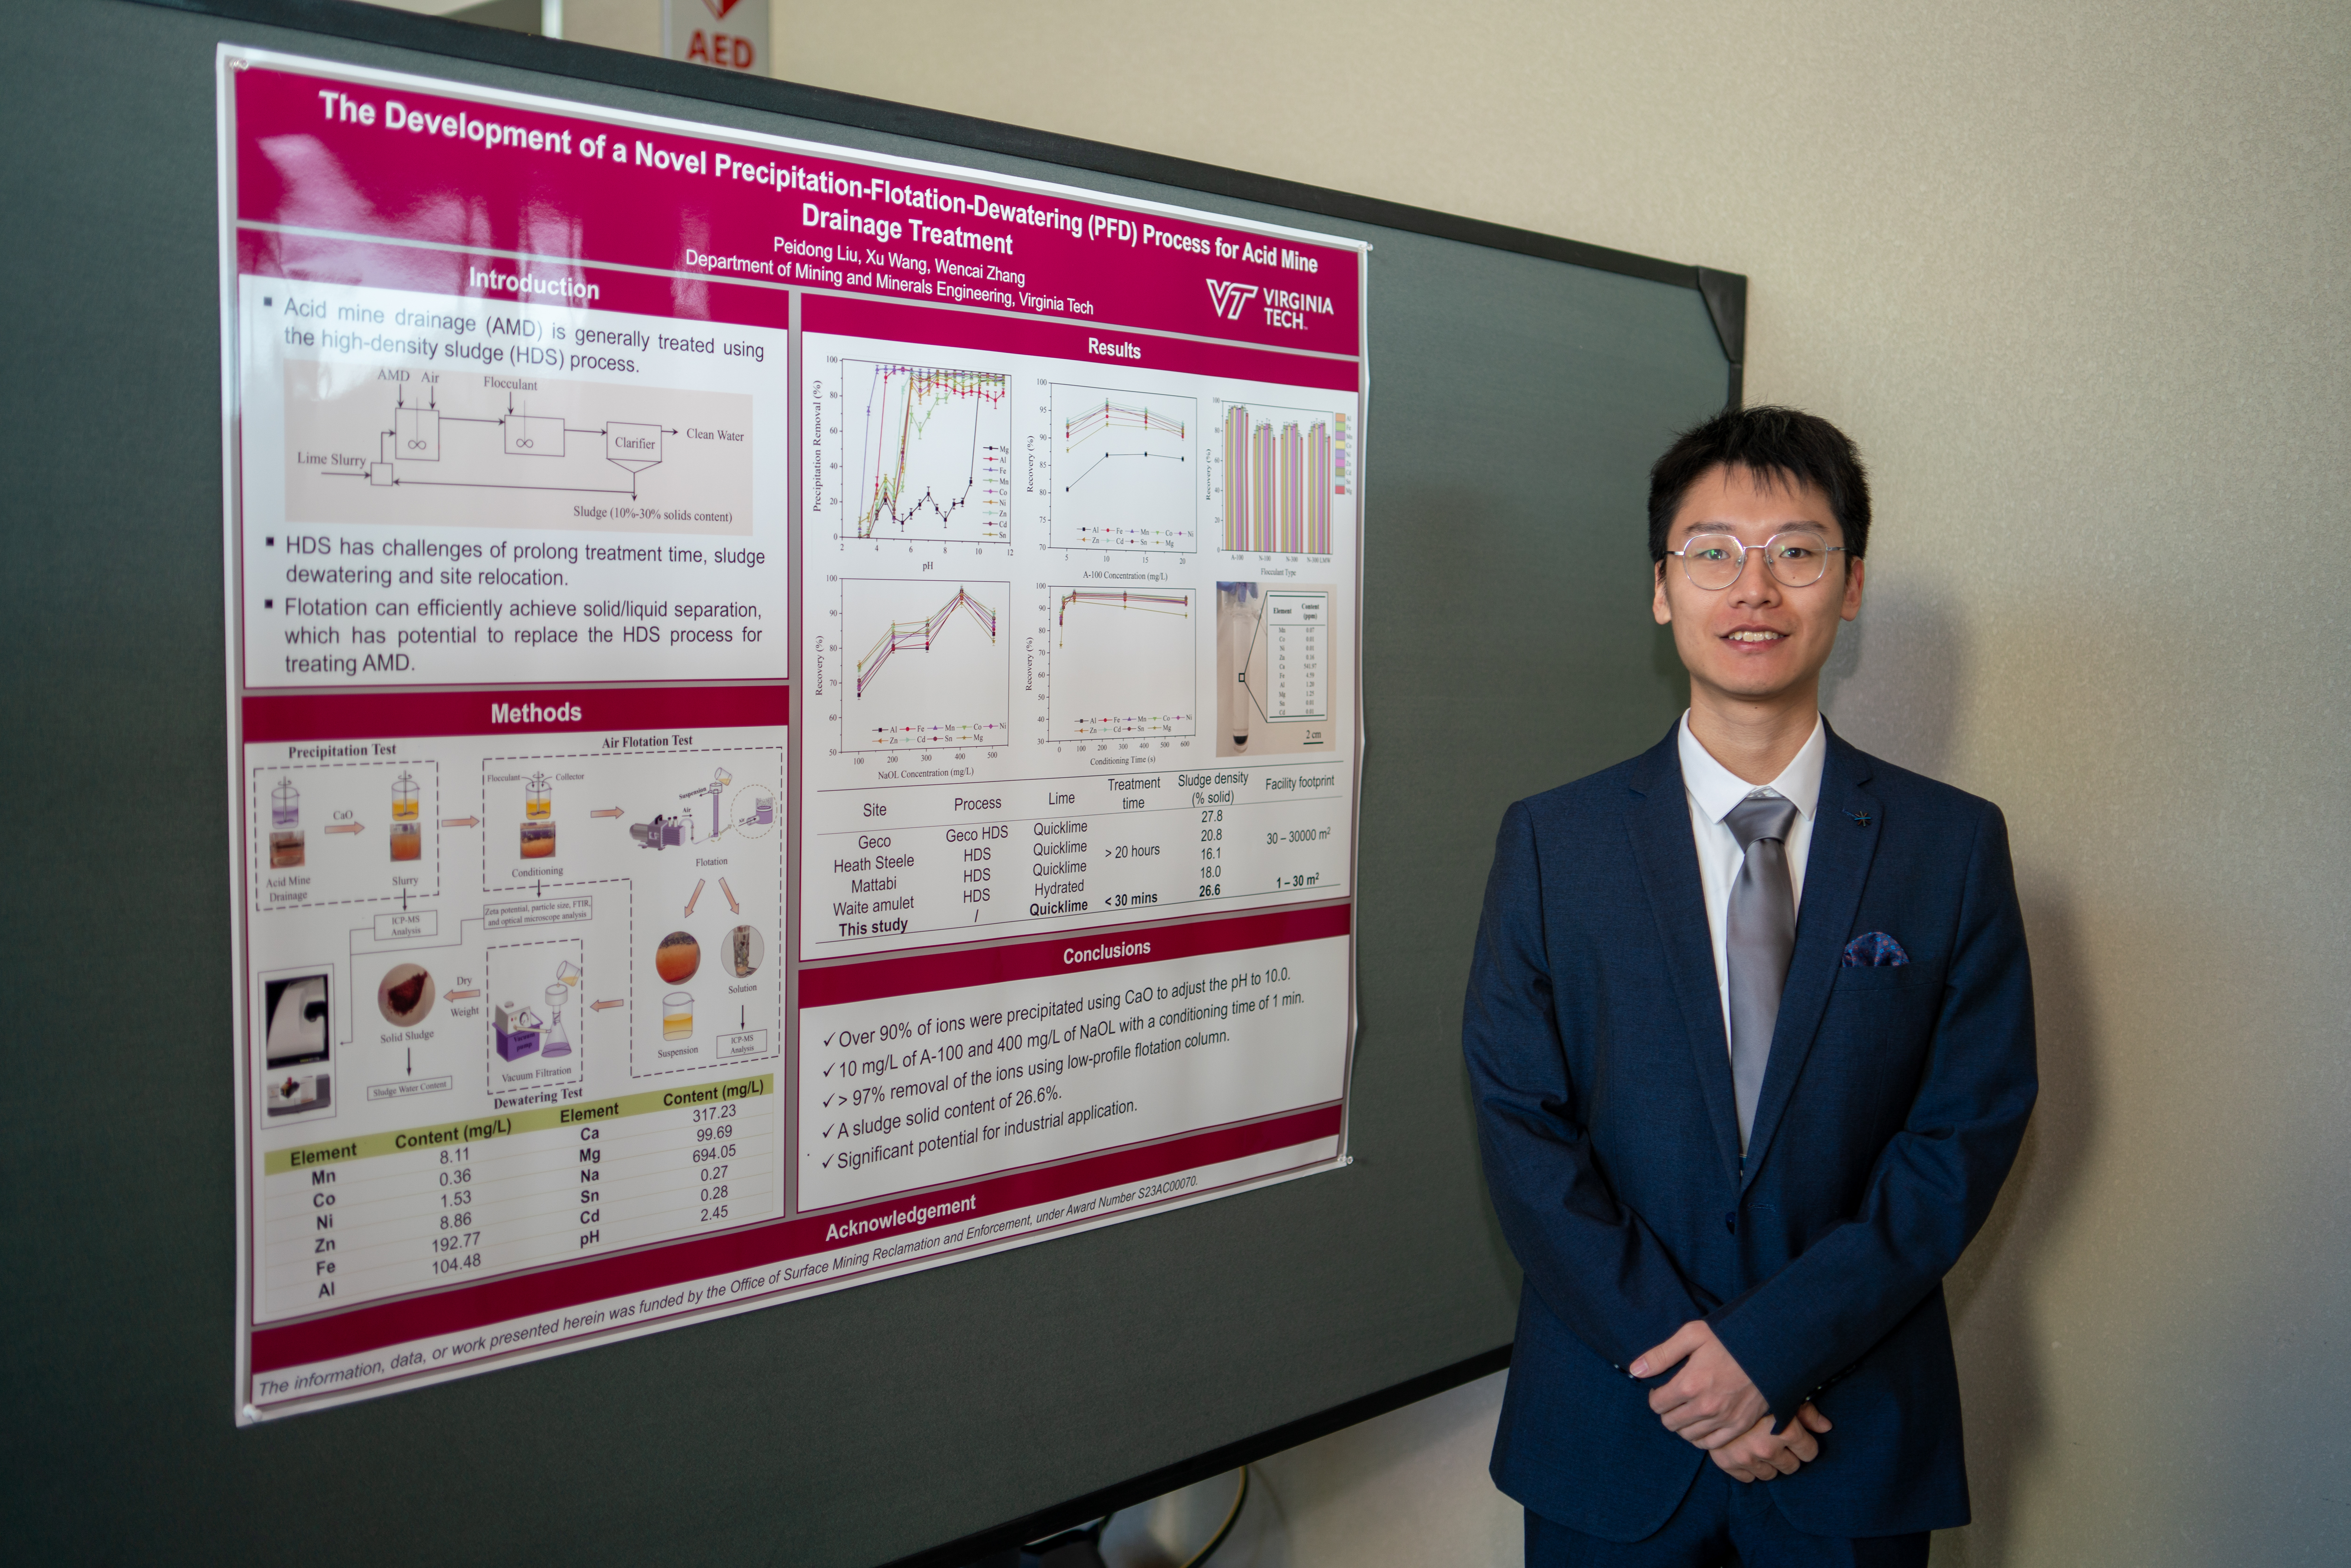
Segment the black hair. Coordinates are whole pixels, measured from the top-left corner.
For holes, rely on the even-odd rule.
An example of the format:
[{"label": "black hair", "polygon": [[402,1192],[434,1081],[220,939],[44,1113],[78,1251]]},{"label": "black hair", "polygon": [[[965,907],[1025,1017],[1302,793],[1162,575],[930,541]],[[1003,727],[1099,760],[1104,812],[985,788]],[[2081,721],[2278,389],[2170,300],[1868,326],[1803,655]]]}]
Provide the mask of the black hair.
[{"label": "black hair", "polygon": [[1665,561],[1670,527],[1690,487],[1716,466],[1744,468],[1758,477],[1818,487],[1841,528],[1849,560],[1864,557],[1871,516],[1866,473],[1855,443],[1823,418],[1784,406],[1762,405],[1725,411],[1680,434],[1651,469],[1648,506],[1649,546],[1654,562]]}]

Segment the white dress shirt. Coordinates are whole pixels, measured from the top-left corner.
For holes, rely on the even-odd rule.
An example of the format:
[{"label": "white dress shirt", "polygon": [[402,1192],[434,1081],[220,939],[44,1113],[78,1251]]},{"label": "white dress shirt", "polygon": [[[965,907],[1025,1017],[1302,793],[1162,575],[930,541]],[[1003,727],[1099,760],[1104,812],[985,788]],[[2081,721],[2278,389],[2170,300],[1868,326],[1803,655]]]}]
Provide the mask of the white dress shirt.
[{"label": "white dress shirt", "polygon": [[1825,723],[1817,718],[1810,737],[1783,771],[1767,786],[1751,786],[1719,763],[1691,733],[1687,710],[1678,731],[1678,750],[1698,863],[1728,1049],[1730,1033],[1727,929],[1730,893],[1746,857],[1724,819],[1745,799],[1775,795],[1792,802],[1798,811],[1784,844],[1795,908],[1800,909],[1826,751]]}]

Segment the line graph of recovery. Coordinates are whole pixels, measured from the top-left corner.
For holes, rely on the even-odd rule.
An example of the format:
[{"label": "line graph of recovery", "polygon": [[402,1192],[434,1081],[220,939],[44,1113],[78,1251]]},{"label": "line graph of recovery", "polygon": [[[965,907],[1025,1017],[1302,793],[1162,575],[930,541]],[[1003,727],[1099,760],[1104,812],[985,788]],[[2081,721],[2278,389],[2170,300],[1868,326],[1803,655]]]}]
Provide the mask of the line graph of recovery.
[{"label": "line graph of recovery", "polygon": [[1157,586],[1140,590],[1104,590],[1063,586],[1052,588],[1046,736],[1052,742],[1141,736],[1184,737],[1196,733],[1197,615],[1195,590]]},{"label": "line graph of recovery", "polygon": [[1191,551],[1197,545],[1198,465],[1194,457],[1198,404],[1192,397],[1056,383],[1050,388],[1050,544],[1057,549]]},{"label": "line graph of recovery", "polygon": [[1010,598],[1006,582],[924,579],[847,579],[841,584],[841,622],[846,664],[836,695],[841,707],[841,747],[846,750],[999,745],[1009,737],[1009,643],[1001,620]]},{"label": "line graph of recovery", "polygon": [[854,468],[842,494],[841,537],[845,538],[978,543],[1001,542],[1009,538],[1008,465],[1011,444],[1008,375],[997,372],[852,361],[842,364],[844,402],[850,417]]}]

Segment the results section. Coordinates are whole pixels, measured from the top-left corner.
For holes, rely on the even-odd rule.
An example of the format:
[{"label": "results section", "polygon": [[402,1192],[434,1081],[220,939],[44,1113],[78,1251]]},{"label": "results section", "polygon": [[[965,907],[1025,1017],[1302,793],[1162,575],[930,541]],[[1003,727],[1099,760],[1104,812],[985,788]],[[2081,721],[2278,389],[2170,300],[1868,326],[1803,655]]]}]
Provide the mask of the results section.
[{"label": "results section", "polygon": [[1348,895],[1353,854],[1356,365],[1134,333],[1118,334],[821,298],[804,306],[801,663],[807,684],[799,950],[808,961]]},{"label": "results section", "polygon": [[813,951],[852,950],[877,941],[908,944],[957,940],[1001,926],[1067,927],[1345,894],[1350,783],[1336,765],[1227,764],[1190,770],[1068,775],[992,785],[985,794],[959,785],[911,785],[867,794],[851,790],[810,801],[809,852],[803,862],[803,937]]}]

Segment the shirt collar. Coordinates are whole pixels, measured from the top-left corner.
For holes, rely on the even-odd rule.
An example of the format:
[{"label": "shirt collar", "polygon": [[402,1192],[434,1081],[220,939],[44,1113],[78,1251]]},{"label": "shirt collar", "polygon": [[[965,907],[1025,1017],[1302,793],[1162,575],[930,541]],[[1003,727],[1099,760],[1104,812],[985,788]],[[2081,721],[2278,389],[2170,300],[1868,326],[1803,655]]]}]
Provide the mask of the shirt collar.
[{"label": "shirt collar", "polygon": [[[1731,810],[1758,789],[1720,764],[1691,733],[1687,710],[1677,731],[1678,754],[1687,790],[1710,821],[1720,823]],[[1763,788],[1792,802],[1807,822],[1815,815],[1825,761],[1826,734],[1824,721],[1817,717],[1811,736],[1779,777]]]}]

